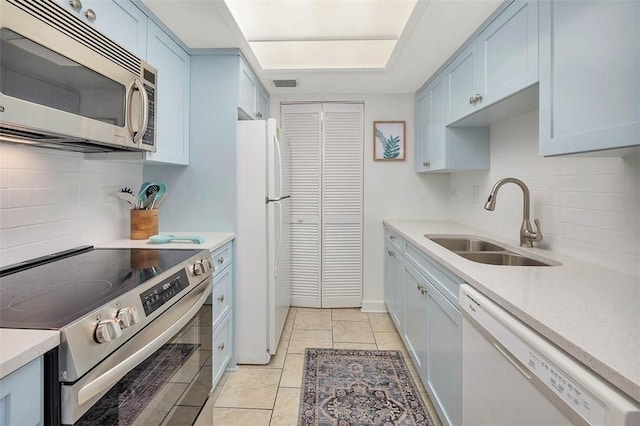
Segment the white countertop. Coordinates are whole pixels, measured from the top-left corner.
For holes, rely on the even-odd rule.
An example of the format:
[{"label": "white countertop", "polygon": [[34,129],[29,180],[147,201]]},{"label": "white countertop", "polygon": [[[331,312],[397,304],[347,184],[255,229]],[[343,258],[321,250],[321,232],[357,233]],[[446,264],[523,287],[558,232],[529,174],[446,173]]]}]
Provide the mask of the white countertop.
[{"label": "white countertop", "polygon": [[[58,331],[44,330],[0,329],[0,379],[53,348],[59,345],[60,339]],[[170,249],[206,249],[213,251],[236,238],[234,233],[194,232],[161,232],[165,234],[180,236],[200,236],[205,239],[205,243],[181,242],[172,242],[164,244],[154,244],[148,240],[138,240],[122,239],[107,243],[96,245],[97,248],[147,248]]]},{"label": "white countertop", "polygon": [[[442,221],[398,220],[384,220],[385,224],[402,235],[405,239],[438,261],[528,325],[640,403],[640,277],[626,274],[585,262],[557,253],[540,249],[527,249],[512,245],[483,231],[455,223]],[[539,267],[497,266],[478,263],[465,259],[424,237],[424,234],[460,234],[481,236],[517,252],[524,252],[531,257],[543,257],[560,262],[561,266]]]},{"label": "white countertop", "polygon": [[34,330],[0,329],[0,379],[4,377],[35,359],[51,349],[59,345],[60,341],[60,333],[56,330]]},{"label": "white countertop", "polygon": [[158,234],[181,236],[200,236],[204,238],[205,242],[201,244],[187,241],[179,241],[162,244],[156,244],[147,239],[141,240],[122,239],[97,245],[96,248],[138,248],[169,249],[207,249],[213,251],[235,238],[235,234],[231,233],[197,232],[177,232],[163,231]]}]

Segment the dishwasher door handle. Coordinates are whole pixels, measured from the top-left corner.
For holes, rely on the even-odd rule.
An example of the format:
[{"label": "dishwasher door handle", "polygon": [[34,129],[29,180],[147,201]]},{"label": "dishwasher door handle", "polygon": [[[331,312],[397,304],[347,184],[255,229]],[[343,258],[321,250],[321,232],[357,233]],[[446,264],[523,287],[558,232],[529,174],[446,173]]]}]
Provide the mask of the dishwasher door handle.
[{"label": "dishwasher door handle", "polygon": [[521,366],[519,362],[512,357],[498,342],[491,340],[493,345],[503,356],[505,358],[525,376],[529,381],[532,378],[525,369]]}]

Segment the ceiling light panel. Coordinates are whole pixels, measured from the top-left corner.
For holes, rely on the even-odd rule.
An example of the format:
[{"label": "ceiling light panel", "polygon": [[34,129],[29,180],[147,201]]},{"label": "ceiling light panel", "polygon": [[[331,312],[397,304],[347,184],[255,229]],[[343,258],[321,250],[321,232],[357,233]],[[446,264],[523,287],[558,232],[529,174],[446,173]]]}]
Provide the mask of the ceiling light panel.
[{"label": "ceiling light panel", "polygon": [[347,68],[384,68],[396,43],[395,41],[367,40],[353,40],[351,41],[297,41],[275,42],[253,42],[249,43],[255,55],[263,69],[324,69]]},{"label": "ceiling light panel", "polygon": [[355,0],[351,1],[339,0],[225,0],[227,5],[243,34],[248,41],[368,39],[398,39],[416,4],[416,0]]}]

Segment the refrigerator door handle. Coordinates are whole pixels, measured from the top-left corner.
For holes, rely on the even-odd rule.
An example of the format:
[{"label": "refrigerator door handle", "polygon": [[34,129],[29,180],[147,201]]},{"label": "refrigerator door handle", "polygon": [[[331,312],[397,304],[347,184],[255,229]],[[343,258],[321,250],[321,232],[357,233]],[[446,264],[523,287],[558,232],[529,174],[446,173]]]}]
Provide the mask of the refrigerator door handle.
[{"label": "refrigerator door handle", "polygon": [[274,268],[274,278],[278,276],[278,269],[279,261],[281,256],[282,236],[282,204],[278,201],[274,201],[274,206],[277,207],[278,213],[277,215],[278,219],[278,232],[276,242],[276,255],[273,268]]},{"label": "refrigerator door handle", "polygon": [[278,189],[279,193],[276,199],[283,199],[282,188],[283,184],[282,179],[283,181],[283,176],[282,157],[279,140],[275,133],[273,136],[277,159],[278,165],[278,173],[279,171],[278,178],[279,178],[278,185]]},{"label": "refrigerator door handle", "polygon": [[282,196],[278,198],[272,199],[271,199],[267,197],[266,199],[266,203],[273,202],[278,202],[283,200],[286,199],[290,198],[290,195],[286,195],[288,196]]}]

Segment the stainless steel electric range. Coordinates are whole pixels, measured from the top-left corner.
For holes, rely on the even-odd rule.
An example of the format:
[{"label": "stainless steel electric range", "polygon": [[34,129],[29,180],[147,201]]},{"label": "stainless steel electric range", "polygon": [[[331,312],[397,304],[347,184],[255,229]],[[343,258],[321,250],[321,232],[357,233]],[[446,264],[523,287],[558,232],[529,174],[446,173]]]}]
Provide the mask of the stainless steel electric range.
[{"label": "stainless steel electric range", "polygon": [[175,338],[198,313],[211,291],[211,277],[214,267],[209,250],[143,249],[97,249],[85,247],[6,267],[0,271],[0,327],[23,329],[60,329],[60,346],[45,355],[45,424],[75,424],[112,388],[136,367],[147,361],[168,342]]}]

